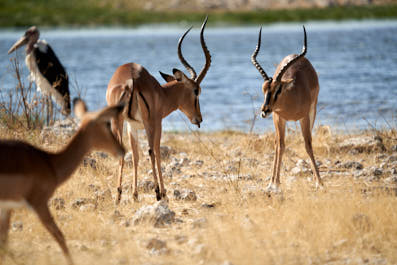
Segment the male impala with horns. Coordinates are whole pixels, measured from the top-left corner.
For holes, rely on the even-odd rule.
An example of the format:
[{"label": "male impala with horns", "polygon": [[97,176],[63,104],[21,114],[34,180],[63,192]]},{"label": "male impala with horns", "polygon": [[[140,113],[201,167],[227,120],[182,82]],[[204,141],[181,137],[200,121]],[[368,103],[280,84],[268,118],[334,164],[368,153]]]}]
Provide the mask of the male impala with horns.
[{"label": "male impala with horns", "polygon": [[[173,69],[173,75],[169,75],[159,72],[168,83],[160,85],[156,79],[141,65],[134,63],[125,64],[117,68],[108,85],[106,97],[108,105],[115,105],[125,102],[126,106],[124,113],[117,118],[112,120],[112,131],[120,142],[122,142],[123,123],[126,119],[128,126],[128,135],[133,155],[134,165],[134,178],[133,195],[135,200],[138,200],[137,179],[137,172],[139,159],[138,144],[138,130],[143,128],[146,132],[149,145],[149,153],[151,160],[157,201],[167,196],[166,195],[161,170],[160,143],[162,128],[162,120],[172,112],[179,109],[188,117],[191,122],[199,127],[202,121],[202,117],[200,109],[199,98],[201,91],[200,83],[204,78],[211,64],[211,57],[204,40],[203,34],[207,21],[207,17],[201,27],[200,38],[201,45],[206,59],[205,64],[198,77],[195,71],[187,62],[184,58],[181,51],[181,46],[184,38],[191,28],[183,34],[178,43],[178,56],[181,62],[186,68],[190,74],[190,77],[186,76],[183,72],[177,69]],[[122,192],[122,172],[124,163],[124,159],[120,159],[118,195],[115,203],[119,203]],[[158,179],[156,172],[157,165]]]},{"label": "male impala with horns", "polygon": [[316,115],[316,108],[319,91],[319,86],[317,74],[309,60],[304,57],[307,51],[307,40],[305,27],[303,27],[304,33],[304,44],[302,53],[298,55],[294,54],[288,55],[281,61],[276,70],[273,77],[269,77],[257,61],[256,57],[260,49],[261,41],[261,28],[259,32],[258,44],[251,58],[252,62],[264,79],[262,86],[262,90],[264,94],[264,102],[261,115],[264,118],[273,112],[273,119],[276,130],[275,150],[276,149],[273,167],[273,174],[270,182],[266,189],[269,192],[280,192],[280,168],[283,154],[285,147],[285,127],[286,121],[299,121],[301,126],[302,134],[304,138],[306,151],[310,158],[312,170],[316,179],[316,186],[322,186],[322,183],[313,153],[312,144],[312,137],[311,133]]}]

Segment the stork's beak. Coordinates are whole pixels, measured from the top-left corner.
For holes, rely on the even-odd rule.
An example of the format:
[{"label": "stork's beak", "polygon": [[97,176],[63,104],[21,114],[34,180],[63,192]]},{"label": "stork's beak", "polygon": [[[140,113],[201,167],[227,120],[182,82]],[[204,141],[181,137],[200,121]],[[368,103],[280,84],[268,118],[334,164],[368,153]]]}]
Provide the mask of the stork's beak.
[{"label": "stork's beak", "polygon": [[17,49],[26,44],[27,44],[28,40],[29,39],[25,36],[23,36],[9,49],[8,54],[9,54],[13,52]]}]

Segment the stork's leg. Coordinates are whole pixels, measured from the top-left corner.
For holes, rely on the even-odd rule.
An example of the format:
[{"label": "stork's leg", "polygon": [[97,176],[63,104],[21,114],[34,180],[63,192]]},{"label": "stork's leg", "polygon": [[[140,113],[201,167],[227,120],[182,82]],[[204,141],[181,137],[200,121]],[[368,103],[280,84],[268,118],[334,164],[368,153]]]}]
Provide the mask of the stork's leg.
[{"label": "stork's leg", "polygon": [[275,148],[275,155],[273,165],[273,172],[272,176],[271,181],[267,187],[265,192],[272,192],[277,193],[281,191],[279,187],[280,183],[280,169],[281,165],[282,157],[285,147],[285,127],[286,121],[280,117],[280,116],[275,113],[273,113],[273,120],[275,127],[276,131]]},{"label": "stork's leg", "polygon": [[133,197],[135,201],[138,201],[138,174],[139,154],[139,144],[138,131],[130,126],[129,127],[129,138],[134,160],[134,182],[133,193]]},{"label": "stork's leg", "polygon": [[300,120],[300,123],[303,137],[304,137],[306,151],[310,158],[311,162],[311,168],[314,174],[316,181],[316,186],[323,186],[322,181],[320,177],[319,171],[317,166],[315,160],[312,147],[312,140],[311,129],[312,123],[309,115],[306,117]]},{"label": "stork's leg", "polygon": [[45,96],[46,113],[46,125],[49,126],[50,124],[50,118],[49,103],[50,99],[49,96]]},{"label": "stork's leg", "polygon": [[[119,143],[122,145],[122,143],[123,122],[124,122],[121,115],[117,118],[111,120],[111,128],[112,132],[115,136]],[[119,165],[118,184],[116,200],[115,204],[119,204],[120,202],[122,191],[122,175],[124,164],[124,157],[121,157],[119,161]]]},{"label": "stork's leg", "polygon": [[54,109],[53,102],[51,98],[52,97],[48,97],[49,101],[48,99],[49,109],[49,116],[50,124],[53,124],[55,119],[54,114]]}]

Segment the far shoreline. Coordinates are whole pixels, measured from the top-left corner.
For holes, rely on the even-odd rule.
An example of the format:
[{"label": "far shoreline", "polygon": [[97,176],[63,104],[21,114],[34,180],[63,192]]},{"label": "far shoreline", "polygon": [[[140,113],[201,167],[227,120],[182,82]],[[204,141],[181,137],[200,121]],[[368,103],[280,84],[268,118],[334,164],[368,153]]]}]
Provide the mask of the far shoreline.
[{"label": "far shoreline", "polygon": [[219,10],[211,11],[150,11],[134,9],[132,10],[97,5],[90,6],[78,1],[72,1],[64,4],[57,1],[49,1],[51,4],[39,4],[35,5],[33,10],[29,1],[20,1],[17,3],[11,3],[6,2],[0,11],[0,28],[25,28],[28,26],[35,25],[41,27],[67,27],[71,28],[88,27],[136,27],[144,25],[173,24],[199,24],[207,14],[210,17],[209,26],[218,25],[241,26],[290,22],[294,22],[305,23],[311,21],[329,21],[393,19],[397,19],[397,4],[384,5],[338,6],[318,8],[278,9],[243,11],[223,11]]}]

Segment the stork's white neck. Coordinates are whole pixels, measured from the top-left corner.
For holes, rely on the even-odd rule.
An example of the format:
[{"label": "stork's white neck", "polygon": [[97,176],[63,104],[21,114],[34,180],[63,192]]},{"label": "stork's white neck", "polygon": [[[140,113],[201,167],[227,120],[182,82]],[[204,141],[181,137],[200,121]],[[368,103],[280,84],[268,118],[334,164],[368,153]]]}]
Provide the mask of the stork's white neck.
[{"label": "stork's white neck", "polygon": [[38,40],[34,45],[34,47],[39,49],[42,53],[46,53],[48,49],[48,43],[44,40]]}]

